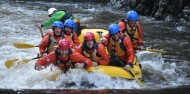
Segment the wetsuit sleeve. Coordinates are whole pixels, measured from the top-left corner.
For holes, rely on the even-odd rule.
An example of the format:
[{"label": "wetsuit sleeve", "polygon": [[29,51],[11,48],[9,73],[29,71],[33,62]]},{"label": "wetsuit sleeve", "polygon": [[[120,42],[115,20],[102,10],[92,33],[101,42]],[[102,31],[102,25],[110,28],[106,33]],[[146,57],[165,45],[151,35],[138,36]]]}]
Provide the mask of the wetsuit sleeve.
[{"label": "wetsuit sleeve", "polygon": [[59,11],[55,13],[50,19],[45,21],[45,22],[42,23],[41,27],[45,27],[51,25],[56,21],[58,21],[62,19],[62,18],[66,13],[63,11]]},{"label": "wetsuit sleeve", "polygon": [[132,44],[130,39],[127,35],[127,37],[125,37],[124,42],[123,40],[125,48],[127,52],[126,51],[127,55],[126,61],[129,63],[133,63],[134,57],[135,56]]},{"label": "wetsuit sleeve", "polygon": [[48,55],[44,57],[39,59],[39,60],[36,61],[35,65],[38,66],[45,66],[56,62],[55,55],[55,51],[52,52],[48,54]]},{"label": "wetsuit sleeve", "polygon": [[139,46],[143,45],[142,35],[143,33],[142,28],[139,22],[137,22],[137,26],[139,34],[138,40],[138,44]]},{"label": "wetsuit sleeve", "polygon": [[45,34],[44,36],[51,35],[49,34],[53,35],[54,33],[52,29],[49,29]]},{"label": "wetsuit sleeve", "polygon": [[98,49],[98,53],[101,57],[101,59],[99,61],[100,65],[107,65],[109,62],[109,58],[104,45],[103,44],[99,44]]},{"label": "wetsuit sleeve", "polygon": [[108,32],[105,36],[102,37],[106,40],[103,42],[107,45],[108,45],[109,39],[110,37]]},{"label": "wetsuit sleeve", "polygon": [[123,32],[124,32],[125,28],[126,30],[126,26],[125,22],[122,21],[118,23],[119,27],[120,27],[120,31]]},{"label": "wetsuit sleeve", "polygon": [[42,55],[45,51],[46,53],[47,44],[48,46],[49,36],[45,36],[40,43],[39,46],[40,54]]},{"label": "wetsuit sleeve", "polygon": [[82,43],[81,46],[80,44],[76,50],[81,54],[82,54]]},{"label": "wetsuit sleeve", "polygon": [[73,36],[73,42],[74,44],[72,45],[76,46],[80,45],[80,43],[76,33],[74,31]]},{"label": "wetsuit sleeve", "polygon": [[81,54],[77,51],[73,49],[72,51],[73,53],[71,55],[71,61],[75,63],[84,63],[84,61],[87,65],[86,68],[92,67],[92,61],[88,59]]}]

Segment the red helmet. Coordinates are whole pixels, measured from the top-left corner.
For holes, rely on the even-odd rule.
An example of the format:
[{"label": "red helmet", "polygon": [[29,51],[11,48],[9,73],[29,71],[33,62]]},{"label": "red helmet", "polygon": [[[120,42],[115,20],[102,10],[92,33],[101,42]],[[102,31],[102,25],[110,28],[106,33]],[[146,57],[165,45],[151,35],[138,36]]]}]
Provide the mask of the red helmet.
[{"label": "red helmet", "polygon": [[58,44],[58,48],[61,50],[66,50],[70,48],[70,44],[68,40],[66,39],[61,39]]},{"label": "red helmet", "polygon": [[86,41],[95,39],[95,37],[93,33],[89,32],[87,32],[84,36],[84,41]]}]

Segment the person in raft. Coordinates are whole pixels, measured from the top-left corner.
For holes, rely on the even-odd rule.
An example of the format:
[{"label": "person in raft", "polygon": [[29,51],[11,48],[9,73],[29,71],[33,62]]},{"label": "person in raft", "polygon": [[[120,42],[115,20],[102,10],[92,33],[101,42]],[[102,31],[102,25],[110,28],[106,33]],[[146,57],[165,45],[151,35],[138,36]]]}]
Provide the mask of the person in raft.
[{"label": "person in raft", "polygon": [[77,51],[78,50],[72,49],[70,48],[70,44],[68,40],[66,39],[61,39],[58,44],[58,45],[55,50],[56,51],[54,51],[50,53],[46,56],[37,60],[35,64],[35,68],[36,70],[40,70],[44,69],[47,65],[52,64],[53,64],[63,70],[67,70],[67,69],[75,67],[78,68],[87,68],[92,66],[92,64],[91,60],[90,60],[86,58]]},{"label": "person in raft", "polygon": [[[131,67],[133,67],[133,63],[135,55],[134,53],[132,44],[129,36],[125,35],[124,35],[120,32],[120,28],[119,28],[118,24],[111,24],[108,29],[109,31],[109,33],[104,36],[100,39],[102,43],[111,49],[111,50],[115,55],[113,55],[108,49],[109,55],[110,53],[110,58],[109,58],[110,60],[109,65],[114,66],[121,66],[126,70],[130,70]],[[122,62],[122,63],[116,58],[118,57]],[[125,65],[124,67],[122,64],[123,62]],[[115,57],[116,54],[117,57]]]},{"label": "person in raft", "polygon": [[133,47],[136,54],[136,50],[145,50],[145,47],[143,46],[142,33],[143,33],[140,23],[136,20],[138,20],[138,15],[136,11],[132,10],[131,10],[127,12],[126,20],[124,19],[121,20],[118,24],[120,28],[120,31],[124,34],[129,36],[132,42]]},{"label": "person in raft", "polygon": [[[74,21],[70,19],[67,19],[63,25],[63,33],[70,38],[71,42],[70,40],[71,45],[72,43],[71,48],[77,48],[80,44],[79,40],[76,33],[72,30],[74,30]],[[45,36],[50,34],[53,32],[51,30],[47,31],[47,33],[45,35]]]},{"label": "person in raft", "polygon": [[[53,51],[54,51],[55,47],[53,46],[57,46],[58,43],[60,39],[66,38],[67,39],[70,41],[71,41],[68,36],[64,35],[63,30],[63,23],[60,21],[55,21],[52,25],[52,29],[48,30],[48,34],[44,36],[39,45],[39,55],[43,57],[47,56],[47,54],[48,54]],[[72,41],[71,44],[69,45],[72,45]]]},{"label": "person in raft", "polygon": [[101,65],[107,65],[109,62],[109,58],[107,53],[106,52],[105,46],[103,44],[99,43],[96,42],[94,34],[90,32],[88,32],[83,36],[83,40],[84,40],[82,44],[77,48],[77,51],[86,57],[91,60],[94,66]]},{"label": "person in raft", "polygon": [[58,10],[55,8],[49,8],[48,11],[48,17],[50,17],[50,18],[42,23],[43,24],[37,23],[37,26],[41,31],[42,27],[46,27],[51,25],[56,21],[62,21],[62,23],[66,23],[64,22],[68,19],[72,19],[74,22],[74,30],[77,34],[78,35],[79,35],[81,31],[80,20],[75,18],[73,15],[65,10]]},{"label": "person in raft", "polygon": [[64,34],[68,36],[72,41],[73,43],[73,47],[78,48],[76,47],[80,45],[80,44],[79,40],[77,36],[76,32],[74,32],[74,21],[71,19],[67,19],[64,24],[64,31],[63,29]]}]

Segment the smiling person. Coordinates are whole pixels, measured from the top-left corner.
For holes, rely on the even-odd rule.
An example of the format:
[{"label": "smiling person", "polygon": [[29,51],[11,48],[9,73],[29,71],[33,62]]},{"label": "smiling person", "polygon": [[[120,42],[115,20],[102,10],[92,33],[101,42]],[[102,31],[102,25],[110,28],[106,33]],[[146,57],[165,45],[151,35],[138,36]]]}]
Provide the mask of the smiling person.
[{"label": "smiling person", "polygon": [[45,67],[50,64],[53,64],[57,66],[61,69],[66,69],[67,71],[67,69],[75,67],[80,68],[87,68],[92,66],[92,62],[88,59],[86,58],[75,50],[70,48],[70,44],[68,40],[66,39],[61,39],[58,44],[58,45],[55,50],[56,51],[54,51],[50,53],[46,56],[42,58],[38,59],[35,65],[35,69],[37,70],[41,70]]},{"label": "smiling person", "polygon": [[[60,21],[55,21],[52,25],[52,29],[48,30],[48,34],[45,35],[41,41],[39,45],[40,56],[44,57],[45,56],[51,52],[54,51],[55,47],[53,46],[57,46],[57,45],[59,41],[59,40],[64,38],[69,39],[69,37],[65,35],[64,36],[63,29],[63,23]],[[70,39],[69,41],[71,41]],[[71,43],[70,45],[72,45]]]},{"label": "smiling person", "polygon": [[100,39],[102,43],[103,43],[109,47],[115,55],[114,56],[108,49],[108,51],[110,55],[110,60],[109,65],[114,66],[124,66],[121,63],[115,56],[116,55],[125,65],[123,68],[126,70],[130,70],[131,67],[133,67],[133,63],[135,55],[134,53],[132,44],[129,36],[125,35],[124,35],[120,32],[120,28],[119,28],[118,24],[111,24],[108,29],[109,31],[109,33],[104,36],[104,37]]},{"label": "smiling person", "polygon": [[88,32],[84,35],[83,40],[84,40],[82,44],[77,48],[79,49],[77,49],[79,53],[80,53],[86,57],[91,60],[94,66],[99,65],[107,65],[109,62],[109,58],[107,52],[106,54],[105,46],[103,44],[99,43],[98,44],[95,40],[95,37],[93,33],[89,32]]},{"label": "smiling person", "polygon": [[136,11],[132,10],[131,10],[127,12],[127,20],[123,19],[118,24],[120,28],[120,31],[124,34],[129,36],[132,42],[133,47],[136,54],[136,50],[145,50],[145,47],[143,46],[142,33],[143,32],[140,24],[137,20],[138,20],[138,15]]},{"label": "smiling person", "polygon": [[80,43],[78,38],[76,32],[74,32],[74,21],[71,19],[67,19],[64,24],[64,31],[63,29],[64,34],[68,36],[72,41],[73,43],[72,47],[77,48],[77,47]]}]

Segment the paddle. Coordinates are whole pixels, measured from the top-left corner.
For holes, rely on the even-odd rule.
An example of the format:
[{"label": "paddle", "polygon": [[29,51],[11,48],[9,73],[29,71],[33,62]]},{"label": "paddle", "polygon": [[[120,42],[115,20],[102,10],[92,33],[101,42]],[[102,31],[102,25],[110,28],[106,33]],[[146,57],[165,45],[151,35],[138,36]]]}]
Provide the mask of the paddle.
[{"label": "paddle", "polygon": [[[40,46],[30,45],[32,44],[20,43],[13,43],[13,47],[14,46],[17,48],[26,48],[24,49],[31,48],[38,47]],[[42,28],[41,27],[37,25],[37,28],[39,28],[41,34],[41,38],[45,37],[44,36],[42,30]]]},{"label": "paddle", "polygon": [[13,47],[14,46],[17,48],[25,48],[25,49],[37,47],[39,46],[30,45],[32,44],[20,43],[13,43]]},{"label": "paddle", "polygon": [[36,28],[39,28],[41,35],[42,39],[44,36],[42,30],[41,24],[38,23],[36,26],[38,27]]},{"label": "paddle", "polygon": [[[10,60],[7,60],[5,63],[6,68],[9,69],[13,64],[19,60],[20,59],[14,59]],[[26,59],[22,60],[21,62],[27,63],[32,60],[40,58],[41,57],[34,57],[36,58]]]},{"label": "paddle", "polygon": [[158,50],[154,49],[146,48],[146,51],[153,52],[155,52],[161,54],[167,53],[167,51],[162,50]]},{"label": "paddle", "polygon": [[[131,76],[135,78],[135,79],[139,84],[139,85],[143,87],[144,85],[144,83],[138,79],[135,75],[132,70],[132,68],[128,71],[131,75]],[[118,57],[117,55],[116,57],[116,54],[104,43],[103,43],[111,53],[111,54],[115,56],[117,60],[123,65],[121,66],[125,66],[125,65]],[[98,31],[97,32],[100,38],[102,37],[102,33],[104,32]]]},{"label": "paddle", "polygon": [[38,28],[40,29],[41,36],[43,39],[44,36],[42,32],[42,28]]}]

